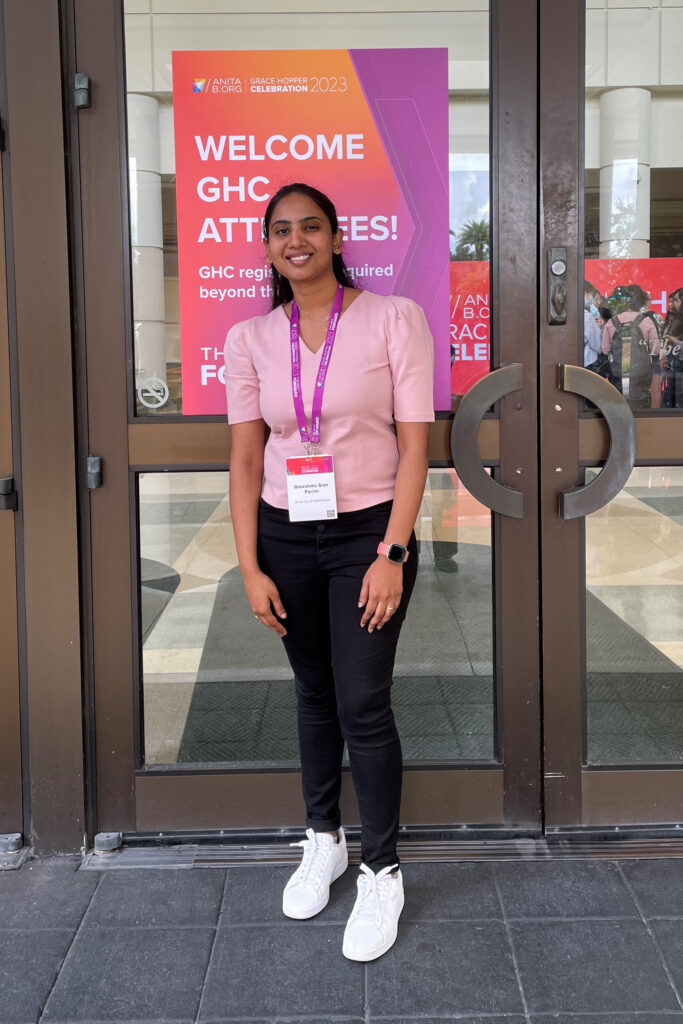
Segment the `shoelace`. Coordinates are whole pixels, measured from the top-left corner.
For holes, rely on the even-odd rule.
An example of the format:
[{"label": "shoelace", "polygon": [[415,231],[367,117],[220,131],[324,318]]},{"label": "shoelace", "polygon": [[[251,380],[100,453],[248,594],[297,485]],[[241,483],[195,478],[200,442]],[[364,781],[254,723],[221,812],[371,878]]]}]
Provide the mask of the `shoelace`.
[{"label": "shoelace", "polygon": [[366,865],[362,863],[360,869],[358,898],[352,914],[352,920],[359,919],[373,921],[380,929],[382,922],[382,905],[389,891],[390,881],[390,873],[397,865],[391,865],[381,870],[376,874]]},{"label": "shoelace", "polygon": [[304,851],[302,862],[297,871],[298,881],[304,883],[308,880],[314,866],[316,867],[315,873],[312,880],[315,885],[321,878],[327,860],[332,850],[334,844],[320,842],[318,835],[313,829],[306,829],[307,839],[288,844],[292,846],[302,847]]}]

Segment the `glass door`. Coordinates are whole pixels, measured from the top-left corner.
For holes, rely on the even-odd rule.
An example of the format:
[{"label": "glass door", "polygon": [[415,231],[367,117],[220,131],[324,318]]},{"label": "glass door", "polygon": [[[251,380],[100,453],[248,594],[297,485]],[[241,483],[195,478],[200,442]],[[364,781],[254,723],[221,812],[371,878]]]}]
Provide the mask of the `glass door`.
[{"label": "glass door", "polygon": [[[277,641],[255,630],[236,569],[227,496],[230,435],[223,415],[197,413],[186,401],[179,311],[178,196],[173,141],[172,52],[448,47],[451,402],[439,409],[430,440],[431,469],[418,524],[421,570],[398,656],[393,702],[406,759],[402,822],[409,828],[486,829],[497,835],[621,825],[666,826],[680,817],[681,779],[680,510],[683,464],[678,308],[682,155],[674,126],[682,98],[678,54],[683,33],[680,6],[597,0],[542,5],[522,0],[452,4],[449,11],[384,11],[382,3],[322,8],[314,17],[259,3],[245,16],[226,3],[75,0],[68,24],[72,68],[98,68],[98,85],[71,141],[83,287],[77,298],[80,353],[88,374],[87,451],[102,458],[102,486],[90,492],[93,660],[98,829],[132,833],[297,828],[301,809],[291,676]],[[219,375],[222,338],[204,346],[205,376]],[[358,821],[348,772],[344,792],[346,822]]]},{"label": "glass door", "polygon": [[[172,54],[178,52],[303,50],[448,47],[450,255],[444,246],[442,273],[449,275],[451,301],[450,394],[431,431],[429,477],[417,525],[421,568],[397,659],[393,700],[405,761],[402,825],[422,829],[449,827],[532,834],[540,829],[540,766],[536,376],[536,84],[535,2],[471,3],[436,12],[363,3],[350,19],[348,5],[325,4],[314,18],[286,5],[257,4],[239,16],[230,4],[126,2],[76,0],[72,15],[74,67],[99,69],[90,109],[81,111],[73,143],[83,276],[79,341],[88,373],[88,451],[102,459],[102,486],[91,492],[92,611],[98,829],[134,833],[299,828],[302,811],[291,672],[277,637],[266,635],[249,613],[236,564],[228,500],[229,432],[224,415],[193,412],[183,365],[189,339],[179,336],[178,191],[173,142]],[[467,488],[452,466],[452,413],[468,390],[492,369],[510,363],[519,367],[519,386],[464,431],[470,470],[518,491],[525,510],[522,518],[493,514]],[[222,336],[202,344],[205,379],[221,373]],[[343,814],[348,824],[358,821],[349,772],[344,773]],[[254,265],[262,258],[255,232]],[[199,97],[208,79],[194,82]]]},{"label": "glass door", "polygon": [[[541,90],[542,298],[540,343],[541,489],[543,590],[544,796],[546,828],[551,831],[589,826],[671,826],[680,821],[683,792],[683,366],[683,290],[683,154],[674,125],[683,103],[683,74],[678,56],[683,39],[683,11],[678,5],[588,2],[541,6],[540,47]],[[555,248],[566,250],[567,275],[554,276],[551,266]],[[558,319],[553,301],[559,281],[567,301]]]},{"label": "glass door", "polygon": [[[9,844],[11,849],[21,846],[22,820],[22,791],[18,638],[15,512],[18,507],[17,485],[13,471],[12,401],[7,313],[4,214],[4,208],[0,202],[0,287],[2,291],[0,322],[0,563],[2,570],[0,577],[0,646],[3,670],[0,674],[0,712],[3,722],[3,742],[0,746],[0,834],[20,834]],[[3,193],[3,169],[0,164],[0,197]]]}]

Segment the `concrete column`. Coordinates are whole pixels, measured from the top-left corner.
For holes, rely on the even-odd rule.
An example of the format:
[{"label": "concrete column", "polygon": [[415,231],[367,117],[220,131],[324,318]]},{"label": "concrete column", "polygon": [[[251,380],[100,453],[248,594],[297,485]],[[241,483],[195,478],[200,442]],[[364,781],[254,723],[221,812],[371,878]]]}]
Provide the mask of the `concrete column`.
[{"label": "concrete column", "polygon": [[600,235],[599,254],[601,258],[636,258],[649,257],[650,247],[650,115],[651,93],[645,88],[620,88],[603,93],[600,98]]},{"label": "concrete column", "polygon": [[133,294],[136,389],[150,376],[166,382],[166,360],[163,243],[159,133],[159,103],[154,97],[138,94],[128,94],[128,126]]}]

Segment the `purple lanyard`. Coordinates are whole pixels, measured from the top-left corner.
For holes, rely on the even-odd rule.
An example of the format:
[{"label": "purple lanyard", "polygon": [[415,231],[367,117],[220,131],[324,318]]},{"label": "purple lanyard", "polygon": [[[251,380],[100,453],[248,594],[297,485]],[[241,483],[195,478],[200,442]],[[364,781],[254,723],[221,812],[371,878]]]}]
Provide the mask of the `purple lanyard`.
[{"label": "purple lanyard", "polygon": [[323,396],[326,378],[335,338],[345,290],[339,285],[333,301],[329,322],[317,376],[312,406],[312,419],[310,436],[307,428],[305,410],[302,396],[299,328],[299,313],[296,303],[292,298],[290,331],[292,391],[296,416],[301,439],[304,444],[316,446],[320,444],[320,426]]}]

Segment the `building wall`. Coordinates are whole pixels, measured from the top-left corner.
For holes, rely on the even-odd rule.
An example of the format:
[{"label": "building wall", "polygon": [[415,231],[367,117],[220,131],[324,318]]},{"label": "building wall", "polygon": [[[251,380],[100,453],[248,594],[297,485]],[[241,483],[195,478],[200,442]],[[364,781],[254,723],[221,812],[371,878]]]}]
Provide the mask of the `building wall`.
[{"label": "building wall", "polygon": [[[375,0],[341,5],[333,0],[305,3],[261,0],[249,5],[229,0],[125,0],[128,91],[155,94],[162,102],[162,173],[173,173],[170,55],[173,49],[258,48],[308,48],[334,46],[449,46],[449,89],[451,96],[451,152],[483,152],[488,148],[488,0],[455,0],[432,4],[428,15],[415,10],[415,0]],[[630,86],[647,87],[652,93],[651,122],[651,167],[683,166],[683,132],[671,128],[683,123],[683,0],[587,0],[586,29],[586,167],[599,167],[599,96],[605,89]]]}]

